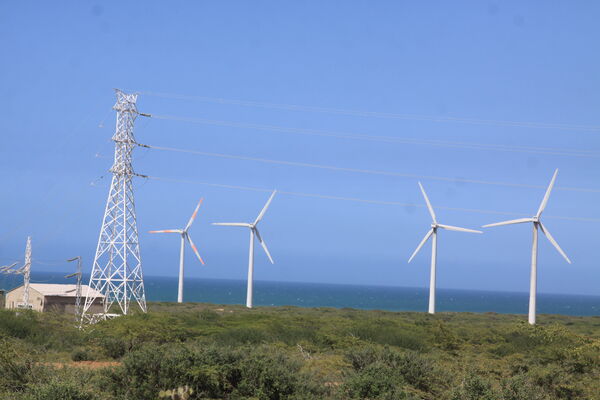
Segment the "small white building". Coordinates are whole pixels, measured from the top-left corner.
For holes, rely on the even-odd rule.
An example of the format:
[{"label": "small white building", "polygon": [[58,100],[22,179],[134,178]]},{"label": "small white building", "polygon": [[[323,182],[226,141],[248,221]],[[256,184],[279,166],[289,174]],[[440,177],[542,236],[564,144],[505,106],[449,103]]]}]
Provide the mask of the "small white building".
[{"label": "small white building", "polygon": [[[50,311],[75,314],[76,294],[77,285],[73,284],[49,284],[31,283],[29,286],[29,303],[34,311],[45,312]],[[24,286],[20,286],[6,293],[5,300],[5,307],[8,309],[23,308],[22,302],[23,298]],[[89,288],[90,294],[94,294],[96,298],[89,310],[92,313],[99,313],[103,312],[103,304],[104,296],[87,285],[81,285],[81,292],[82,296],[81,301],[82,306],[85,301],[85,297]]]}]

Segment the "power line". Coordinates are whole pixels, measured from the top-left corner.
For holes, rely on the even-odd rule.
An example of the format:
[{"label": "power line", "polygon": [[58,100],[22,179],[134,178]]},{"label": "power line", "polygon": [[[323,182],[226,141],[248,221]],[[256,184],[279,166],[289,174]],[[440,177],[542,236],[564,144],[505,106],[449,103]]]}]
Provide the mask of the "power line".
[{"label": "power line", "polygon": [[384,136],[379,136],[309,129],[294,128],[270,125],[243,123],[229,121],[215,120],[200,118],[183,117],[168,115],[158,115],[152,114],[151,117],[156,119],[177,121],[209,125],[260,130],[274,132],[313,136],[330,137],[344,139],[369,141],[390,143],[424,145],[455,148],[461,148],[479,150],[487,150],[508,152],[540,154],[562,156],[599,158],[600,152],[591,150],[569,149],[546,147],[518,146],[510,145],[434,140],[430,140]]},{"label": "power line", "polygon": [[[406,203],[401,202],[376,200],[359,198],[312,193],[307,193],[291,191],[284,191],[278,190],[279,194],[301,197],[305,197],[355,202],[371,204],[411,207],[426,207],[422,204]],[[230,189],[239,190],[261,192],[272,192],[273,188],[264,188],[214,183],[193,180],[177,179],[152,176],[147,176],[148,179],[179,183],[193,184]],[[529,214],[523,213],[489,210],[448,207],[436,205],[434,208],[452,211],[457,211],[473,213],[512,216],[528,216]],[[545,218],[587,222],[600,222],[600,218],[567,217],[565,216],[555,216],[547,215]]]},{"label": "power line", "polygon": [[[544,189],[544,186],[504,182],[469,179],[422,175],[389,171],[351,168],[309,163],[261,158],[219,153],[204,152],[200,151],[185,149],[147,145],[142,146],[158,150],[176,152],[228,159],[233,159],[299,167],[329,170],[356,173],[419,179],[477,184],[525,188]],[[600,189],[573,187],[556,187],[557,190],[583,192],[600,193]]]},{"label": "power line", "polygon": [[484,125],[491,125],[509,127],[517,127],[547,129],[570,130],[600,132],[600,126],[592,125],[528,122],[524,121],[494,120],[470,118],[458,117],[450,117],[426,115],[365,111],[341,109],[324,107],[308,106],[288,104],[251,101],[200,96],[195,96],[179,94],[142,91],[138,93],[148,96],[185,100],[189,100],[221,104],[295,111],[311,112],[368,117],[436,122],[445,122]]}]

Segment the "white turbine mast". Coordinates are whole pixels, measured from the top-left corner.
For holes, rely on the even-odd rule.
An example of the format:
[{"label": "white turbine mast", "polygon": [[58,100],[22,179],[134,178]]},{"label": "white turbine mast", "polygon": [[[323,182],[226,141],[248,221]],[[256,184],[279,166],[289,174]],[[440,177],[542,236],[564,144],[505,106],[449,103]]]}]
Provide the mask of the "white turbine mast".
[{"label": "white turbine mast", "polygon": [[432,218],[432,222],[430,230],[428,231],[411,256],[408,261],[409,264],[429,238],[432,237],[431,271],[430,273],[429,304],[428,311],[431,315],[435,313],[436,278],[436,267],[437,245],[437,234],[438,228],[455,231],[474,233],[482,233],[481,231],[442,224],[437,222],[435,213],[431,205],[428,197],[423,187],[419,181],[418,184],[425,200],[427,207]]},{"label": "white turbine mast", "polygon": [[533,237],[531,261],[530,292],[528,322],[533,326],[536,322],[536,302],[537,280],[537,260],[538,238],[538,227],[549,241],[569,264],[571,264],[570,260],[541,221],[541,216],[547,204],[558,173],[558,169],[556,169],[537,212],[532,218],[523,218],[495,223],[484,225],[483,228],[523,223],[533,223]]},{"label": "white turbine mast", "polygon": [[213,223],[213,225],[226,226],[246,227],[250,229],[249,259],[247,287],[247,294],[246,307],[251,308],[253,307],[253,281],[254,259],[254,237],[257,238],[271,263],[275,264],[264,241],[258,230],[257,226],[264,216],[268,208],[276,193],[274,190],[270,197],[256,219],[253,223]]},{"label": "white turbine mast", "polygon": [[179,274],[178,291],[178,303],[183,303],[183,293],[184,271],[184,259],[185,241],[187,240],[202,265],[206,265],[205,264],[190,236],[188,232],[196,217],[199,209],[203,201],[202,197],[184,229],[176,229],[149,231],[149,233],[177,233],[181,235],[180,254]]},{"label": "white turbine mast", "polygon": [[66,260],[69,262],[77,261],[77,272],[65,276],[65,278],[77,277],[76,290],[75,288],[76,293],[75,314],[77,320],[81,319],[81,313],[82,309],[81,300],[82,290],[81,292],[82,282],[82,265],[81,256],[79,256]]}]

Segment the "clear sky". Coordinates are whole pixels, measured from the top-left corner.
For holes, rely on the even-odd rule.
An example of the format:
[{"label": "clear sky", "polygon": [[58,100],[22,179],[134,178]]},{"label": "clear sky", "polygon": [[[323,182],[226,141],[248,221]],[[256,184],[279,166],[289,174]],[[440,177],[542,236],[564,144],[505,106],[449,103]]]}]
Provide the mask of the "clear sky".
[{"label": "clear sky", "polygon": [[[569,266],[544,238],[540,237],[539,292],[600,294],[600,267],[597,254],[600,236],[592,221],[552,218],[558,216],[600,220],[600,57],[597,52],[599,3],[592,1],[413,2],[403,1],[61,2],[0,2],[0,180],[0,264],[22,259],[27,235],[32,235],[36,271],[67,270],[66,258],[81,255],[90,270],[110,182],[114,125],[114,87],[140,92],[139,111],[178,119],[138,118],[134,133],[140,143],[224,154],[434,177],[460,178],[454,181],[422,179],[442,224],[476,227],[513,216],[452,210],[458,208],[516,213],[514,217],[534,215],[555,167],[560,169],[557,185],[547,208],[545,223],[574,263]],[[256,280],[328,282],[427,287],[431,247],[427,245],[410,265],[406,261],[429,227],[430,219],[425,207],[365,203],[282,194],[276,197],[261,226],[276,264],[271,266],[259,247],[256,251]],[[204,268],[187,252],[187,274],[194,277],[242,279],[246,277],[248,236],[245,230],[210,226],[210,222],[253,220],[269,193],[136,178],[136,203],[145,275],[177,275],[178,237],[148,234],[148,230],[183,227],[200,197],[206,198],[191,234],[208,264]],[[422,205],[417,178],[311,168],[137,148],[134,167],[140,173],[163,178]],[[487,230],[483,236],[441,231],[438,249],[438,288],[528,291],[531,237],[530,226],[518,225]],[[415,143],[306,135],[311,129],[342,136],[363,135],[419,140]],[[255,102],[309,107],[295,110],[288,107],[259,106]],[[253,125],[286,127],[301,131],[265,130]],[[471,184],[462,180],[505,182],[512,185]],[[488,144],[508,146],[509,151],[489,150]],[[453,146],[434,146],[423,141],[447,141]],[[226,121],[229,126],[202,123],[198,120]],[[375,114],[334,112],[330,109],[361,111]],[[215,102],[216,98],[254,103]],[[403,118],[408,114],[426,118]]]}]

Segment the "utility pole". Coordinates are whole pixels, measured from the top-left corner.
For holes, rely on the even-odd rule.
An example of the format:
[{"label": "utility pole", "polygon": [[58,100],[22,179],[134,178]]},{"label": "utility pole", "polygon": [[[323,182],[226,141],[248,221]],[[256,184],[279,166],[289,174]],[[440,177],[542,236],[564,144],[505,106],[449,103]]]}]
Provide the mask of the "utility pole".
[{"label": "utility pole", "polygon": [[23,302],[23,307],[27,309],[31,308],[31,305],[29,303],[29,291],[30,283],[31,261],[31,256],[32,252],[31,243],[31,238],[32,237],[28,236],[27,241],[25,255],[25,262],[23,268],[24,283]]},{"label": "utility pole", "polygon": [[[147,312],[137,226],[132,178],[137,175],[132,168],[132,151],[137,144],[133,134],[134,122],[139,113],[136,106],[137,94],[128,94],[116,89],[117,101],[113,108],[117,112],[116,129],[112,139],[115,143],[114,163],[110,171],[113,175],[91,273],[89,287],[82,313],[82,323],[87,322],[92,323],[102,319],[130,312],[130,301],[137,303],[142,312]],[[94,314],[89,311],[96,298],[95,293],[103,293],[103,312]]]},{"label": "utility pole", "polygon": [[19,268],[15,269],[13,268],[18,264],[14,262],[12,265],[0,267],[0,273],[5,274],[10,274],[23,275],[24,283],[24,288],[23,292],[22,303],[17,305],[18,308],[23,308],[30,309],[32,304],[29,304],[29,290],[30,282],[31,260],[32,249],[31,248],[31,237],[28,237],[27,239],[25,255],[25,261],[23,266]]},{"label": "utility pole", "polygon": [[74,276],[78,277],[77,278],[76,289],[76,294],[75,313],[77,322],[81,317],[81,298],[82,292],[81,294],[82,274],[82,267],[81,256],[77,256],[77,257],[66,260],[70,262],[77,260],[77,272],[65,276],[65,278],[70,278]]}]

